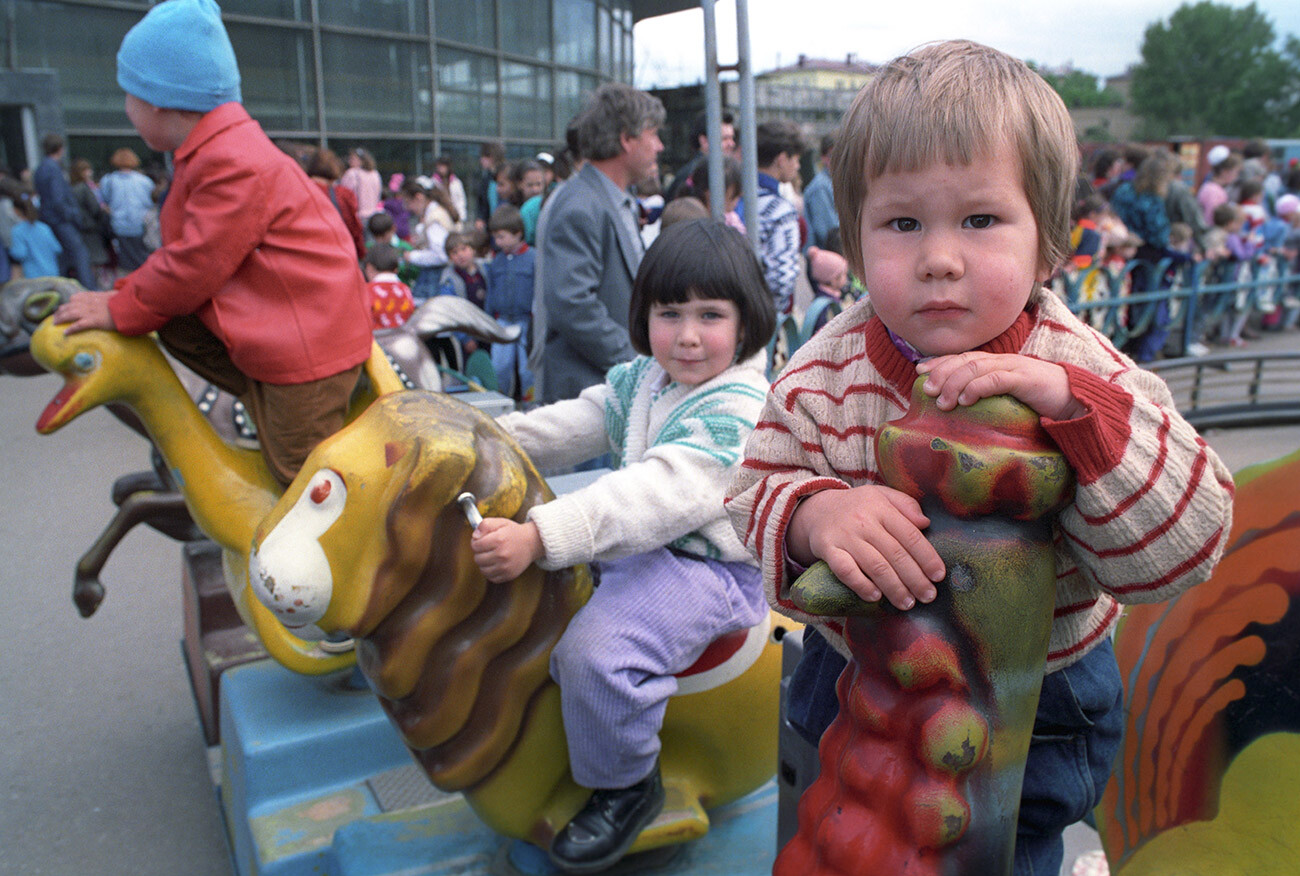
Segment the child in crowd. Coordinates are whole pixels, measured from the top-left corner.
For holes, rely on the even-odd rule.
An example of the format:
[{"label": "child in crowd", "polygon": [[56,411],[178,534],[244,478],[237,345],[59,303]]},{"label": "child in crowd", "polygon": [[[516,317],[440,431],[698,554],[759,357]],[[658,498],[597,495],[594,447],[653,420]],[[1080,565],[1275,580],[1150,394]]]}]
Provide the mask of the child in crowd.
[{"label": "child in crowd", "polygon": [[1205,254],[1206,259],[1218,262],[1231,258],[1233,254],[1229,247],[1229,238],[1236,238],[1245,220],[1237,204],[1225,203],[1215,208],[1212,218],[1212,228],[1206,233]]},{"label": "child in crowd", "polygon": [[468,300],[486,310],[488,282],[486,275],[480,268],[476,253],[469,234],[460,232],[449,234],[446,244],[446,251],[449,263],[442,273],[439,284],[439,295],[454,295]]},{"label": "child in crowd", "polygon": [[517,202],[518,190],[514,181],[515,164],[504,160],[497,168],[495,173],[496,193],[494,202],[492,206],[492,213],[499,206],[508,204],[518,206],[522,202]]},{"label": "child in crowd", "polygon": [[448,209],[449,197],[444,195],[445,203],[438,198],[438,190],[427,188],[418,181],[411,179],[403,182],[402,195],[413,226],[411,251],[405,254],[404,261],[420,270],[411,290],[417,305],[436,295],[438,282],[443,268],[447,263],[445,244],[448,236],[453,231],[456,220]]},{"label": "child in crowd", "polygon": [[[847,260],[839,253],[809,245],[805,253],[808,279],[815,298],[828,298],[846,305],[855,299],[849,292]],[[813,326],[813,332],[820,331],[830,319],[832,311],[828,309],[822,311]]]},{"label": "child in crowd", "polygon": [[[1267,219],[1261,229],[1261,238],[1266,251],[1275,254],[1282,255],[1287,246],[1288,240],[1293,234],[1300,220],[1300,198],[1293,194],[1284,194],[1277,199],[1275,206],[1276,215]],[[1288,257],[1294,257],[1295,253],[1289,253]]]},{"label": "child in crowd", "polygon": [[1244,180],[1239,187],[1239,203],[1244,217],[1247,231],[1252,234],[1258,234],[1269,217],[1263,203],[1264,195],[1263,184],[1259,179]]},{"label": "child in crowd", "polygon": [[[746,230],[743,221],[736,211],[741,197],[741,170],[739,162],[735,158],[727,157],[723,159],[724,200],[722,210],[724,221],[744,236]],[[694,194],[710,209],[711,187],[709,165],[704,161],[691,177],[690,186]]]},{"label": "child in crowd", "polygon": [[817,626],[804,637],[804,656],[791,682],[788,716],[800,732],[815,743],[838,711],[833,684],[844,662],[838,625],[801,613],[787,598],[789,584],[805,567],[822,558],[845,584],[867,601],[886,599],[900,611],[933,600],[948,571],[923,532],[929,523],[915,497],[881,485],[870,436],[905,412],[918,374],[941,411],[1004,392],[1034,408],[1076,474],[1076,493],[1058,519],[1056,612],[1019,809],[1015,874],[1056,874],[1063,863],[1062,831],[1098,803],[1120,741],[1122,686],[1109,636],[1120,615],[1120,603],[1161,601],[1207,578],[1226,543],[1233,491],[1230,473],[1177,411],[1163,380],[1137,367],[1041,285],[1069,254],[1070,208],[1079,157],[1073,127],[1060,97],[1023,62],[976,43],[955,41],[928,45],[886,65],[859,95],[845,119],[833,182],[847,256],[870,290],[870,298],[849,308],[798,350],[775,384],[729,494],[728,509],[737,532],[760,559],[769,599],[778,610]]},{"label": "child in crowd", "polygon": [[706,205],[699,199],[693,196],[680,196],[666,204],[660,217],[660,233],[677,223],[694,219],[709,218],[709,211]]},{"label": "child in crowd", "polygon": [[48,276],[59,277],[58,258],[63,249],[50,226],[39,220],[39,210],[28,195],[22,194],[14,200],[13,205],[17,220],[11,230],[11,242],[7,254],[21,266],[23,276],[30,278]]},{"label": "child in crowd", "polygon": [[552,652],[551,673],[559,685],[572,774],[578,784],[595,790],[587,804],[553,840],[550,859],[567,872],[594,872],[614,864],[663,807],[657,736],[676,679],[716,637],[759,623],[765,612],[759,571],[728,523],[721,501],[727,484],[740,465],[743,443],[757,420],[767,388],[764,349],[776,326],[771,297],[752,249],[743,237],[713,220],[699,218],[666,228],[644,257],[634,283],[628,323],[632,342],[641,356],[610,369],[605,382],[587,389],[577,398],[498,420],[543,469],[565,467],[612,452],[617,468],[583,488],[531,509],[525,522],[489,517],[470,540],[476,562],[489,581],[509,581],[534,562],[548,570],[590,561],[599,563],[600,583]]},{"label": "child in crowd", "polygon": [[395,234],[399,240],[409,241],[411,234],[411,217],[402,194],[402,188],[405,182],[405,175],[401,173],[395,173],[390,176],[387,191],[382,202],[383,209],[394,221]]},{"label": "child in crowd", "polygon": [[[447,240],[446,247],[449,263],[441,275],[438,291],[438,295],[451,295],[467,299],[482,309],[486,309],[488,282],[486,274],[481,270],[471,238],[473,233],[452,233]],[[465,357],[479,349],[491,351],[491,345],[464,334],[457,334]]]},{"label": "child in crowd", "polygon": [[[1200,262],[1204,256],[1197,250],[1194,229],[1190,224],[1183,222],[1171,222],[1170,227],[1168,245],[1170,256],[1170,263],[1166,273],[1166,278],[1171,285],[1176,281],[1180,268],[1189,262]],[[1198,314],[1197,320],[1194,326],[1193,339],[1187,346],[1185,351],[1186,355],[1198,357],[1208,355],[1210,351],[1202,330],[1205,321]]]},{"label": "child in crowd", "polygon": [[[1286,224],[1285,232],[1275,246],[1274,252],[1281,258],[1284,273],[1300,274],[1300,196],[1289,192],[1277,198],[1275,208],[1278,221]],[[1292,283],[1284,289],[1282,303],[1282,316],[1277,328],[1282,329],[1294,328],[1300,319],[1300,284]]]},{"label": "child in crowd", "polygon": [[70,333],[98,327],[136,336],[156,330],[162,343],[185,365],[243,401],[256,424],[263,456],[273,477],[287,486],[317,443],[342,427],[348,403],[372,344],[364,279],[357,266],[352,242],[329,200],[293,159],[276,148],[241,105],[240,77],[233,50],[214,0],[172,0],[155,5],[126,35],[117,56],[117,80],[126,92],[126,115],[151,150],[172,152],[176,171],[160,215],[162,246],[110,292],[76,294],[54,314]]},{"label": "child in crowd", "polygon": [[445,188],[461,222],[465,221],[468,215],[467,194],[462,180],[453,172],[451,160],[445,156],[439,156],[435,161],[434,181]]},{"label": "child in crowd", "polygon": [[846,259],[838,253],[812,246],[806,252],[809,280],[815,295],[841,300],[848,284],[848,264]]},{"label": "child in crowd", "polygon": [[[1088,195],[1076,204],[1074,211],[1074,223],[1070,237],[1071,256],[1065,271],[1069,278],[1077,279],[1077,302],[1087,303],[1105,295],[1106,281],[1101,273],[1091,268],[1105,264],[1105,235],[1099,224],[1107,211],[1107,203],[1099,194]],[[1088,309],[1083,317],[1086,322],[1100,324],[1104,316],[1101,310]]]},{"label": "child in crowd", "polygon": [[395,247],[377,242],[369,250],[364,261],[364,272],[367,279],[372,329],[396,328],[403,325],[415,310],[415,305],[409,288],[398,277],[397,270],[400,263],[400,253]]},{"label": "child in crowd", "polygon": [[516,188],[520,211],[524,226],[524,241],[531,246],[535,245],[536,227],[545,193],[546,179],[545,171],[541,163],[535,160],[525,160],[514,165],[512,181]]},{"label": "child in crowd", "polygon": [[1070,236],[1071,252],[1070,265],[1078,271],[1088,270],[1102,255],[1103,245],[1103,236],[1099,223],[1107,208],[1106,202],[1100,195],[1092,194],[1080,201],[1075,210],[1075,223]]},{"label": "child in crowd", "polygon": [[372,240],[372,246],[385,245],[390,246],[397,250],[400,261],[397,271],[399,279],[409,288],[419,276],[419,268],[406,260],[406,254],[412,251],[414,247],[397,235],[396,222],[388,212],[382,210],[371,215],[366,222],[366,229]]},{"label": "child in crowd", "polygon": [[[1240,205],[1226,201],[1215,208],[1212,215],[1213,227],[1207,232],[1205,257],[1210,263],[1205,275],[1208,282],[1214,284],[1231,283],[1249,280],[1250,266],[1255,256],[1255,248],[1244,231],[1245,217]],[[1241,336],[1249,313],[1245,309],[1249,293],[1225,291],[1203,298],[1200,303],[1203,311],[1220,314],[1212,319],[1219,319],[1219,324],[1211,329],[1214,339],[1230,346],[1240,346],[1245,343]]]},{"label": "child in crowd", "polygon": [[521,402],[532,401],[533,377],[528,365],[528,355],[531,331],[534,290],[535,252],[524,240],[524,226],[518,208],[510,204],[503,204],[492,213],[488,227],[498,252],[488,264],[488,286],[485,310],[505,327],[515,326],[521,330],[515,342],[493,344],[491,350],[492,362],[497,375],[499,391]]},{"label": "child in crowd", "polygon": [[[1189,224],[1180,222],[1171,222],[1167,247],[1173,252],[1190,259],[1194,258],[1195,248],[1193,229]],[[1177,263],[1186,259],[1176,259]]]}]

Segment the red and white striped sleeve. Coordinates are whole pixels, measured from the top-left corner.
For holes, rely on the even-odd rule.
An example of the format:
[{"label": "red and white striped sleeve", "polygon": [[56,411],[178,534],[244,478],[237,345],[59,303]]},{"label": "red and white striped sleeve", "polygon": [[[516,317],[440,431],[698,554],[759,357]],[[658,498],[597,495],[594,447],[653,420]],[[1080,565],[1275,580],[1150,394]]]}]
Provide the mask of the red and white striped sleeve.
[{"label": "red and white striped sleeve", "polygon": [[1231,525],[1233,488],[1232,476],[1217,455],[1178,413],[1163,380],[1120,356],[1098,338],[1082,335],[1077,338],[1092,347],[1094,356],[1070,357],[1075,364],[1065,364],[1072,392],[1090,411],[1072,422],[1044,422],[1075,471],[1077,483],[1075,499],[1060,516],[1061,538],[1085,580],[1124,603],[1154,602],[1167,599],[1207,578],[1223,551]]}]

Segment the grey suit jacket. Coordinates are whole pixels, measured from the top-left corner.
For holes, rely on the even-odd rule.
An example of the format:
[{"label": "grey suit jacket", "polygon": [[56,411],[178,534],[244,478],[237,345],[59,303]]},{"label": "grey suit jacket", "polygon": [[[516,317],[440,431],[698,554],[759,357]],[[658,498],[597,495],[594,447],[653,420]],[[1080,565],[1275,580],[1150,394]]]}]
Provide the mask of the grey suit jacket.
[{"label": "grey suit jacket", "polygon": [[632,284],[642,254],[638,243],[630,240],[594,166],[588,165],[553,193],[546,206],[546,222],[538,229],[537,281],[544,327],[535,324],[541,349],[540,399],[545,403],[576,397],[582,390],[603,380],[607,369],[636,355],[626,331]]}]

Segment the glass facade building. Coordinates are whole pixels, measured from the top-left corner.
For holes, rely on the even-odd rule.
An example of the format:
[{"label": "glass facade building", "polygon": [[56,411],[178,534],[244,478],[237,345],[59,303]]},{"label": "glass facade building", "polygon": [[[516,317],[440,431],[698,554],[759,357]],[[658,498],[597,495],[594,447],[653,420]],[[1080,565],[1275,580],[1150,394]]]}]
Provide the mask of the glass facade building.
[{"label": "glass facade building", "polygon": [[[480,143],[499,139],[513,158],[555,148],[586,93],[606,80],[631,81],[634,0],[221,0],[223,16],[241,68],[244,104],[271,137],[327,145],[341,155],[356,145],[372,150],[384,171],[431,172],[434,155],[449,155],[463,179],[475,174]],[[115,77],[115,53],[125,32],[153,5],[143,0],[0,0],[4,7],[4,43],[9,69],[53,69],[58,74],[69,153],[90,159],[102,173],[113,148],[124,144],[143,150],[123,111],[123,96]]]}]

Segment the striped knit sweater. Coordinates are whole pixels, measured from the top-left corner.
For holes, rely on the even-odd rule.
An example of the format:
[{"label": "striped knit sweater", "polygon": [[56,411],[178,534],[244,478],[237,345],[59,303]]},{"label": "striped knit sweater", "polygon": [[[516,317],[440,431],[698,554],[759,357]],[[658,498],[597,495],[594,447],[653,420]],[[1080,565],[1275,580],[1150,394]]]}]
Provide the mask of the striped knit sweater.
[{"label": "striped knit sweater", "polygon": [[[1078,320],[1053,293],[1041,289],[1015,323],[981,350],[1023,354],[1064,365],[1073,394],[1090,412],[1074,421],[1042,421],[1076,473],[1077,487],[1073,501],[1059,516],[1056,532],[1057,601],[1047,663],[1049,673],[1075,662],[1101,641],[1118,620],[1121,604],[1164,600],[1207,578],[1222,552],[1230,525],[1233,488],[1230,472],[1177,411],[1162,379],[1137,367],[1098,333]],[[814,492],[881,482],[874,454],[874,438],[879,426],[905,413],[915,373],[865,299],[842,313],[798,351],[772,387],[764,413],[746,447],[746,459],[728,494],[727,507],[737,532],[760,561],[769,600],[776,609],[800,621],[815,622],[840,651],[847,654],[838,623],[805,616],[786,599],[788,582],[784,545],[786,527],[799,498]]]},{"label": "striped knit sweater", "polygon": [[666,546],[697,556],[731,562],[755,562],[751,553],[740,543],[723,507],[724,492],[741,463],[744,445],[762,409],[768,388],[763,353],[693,387],[673,382],[651,356],[641,356],[611,369],[605,382],[584,390],[579,397],[526,412],[509,414],[497,420],[543,470],[570,466],[612,452],[614,470],[587,486],[530,509],[527,517],[537,525],[545,551],[542,568],[553,569],[593,560],[614,560]]}]

